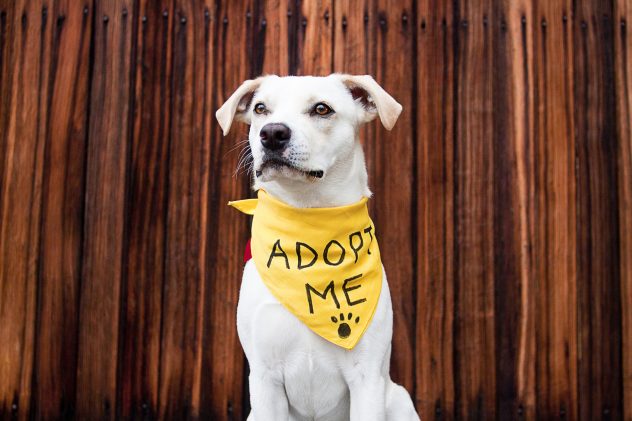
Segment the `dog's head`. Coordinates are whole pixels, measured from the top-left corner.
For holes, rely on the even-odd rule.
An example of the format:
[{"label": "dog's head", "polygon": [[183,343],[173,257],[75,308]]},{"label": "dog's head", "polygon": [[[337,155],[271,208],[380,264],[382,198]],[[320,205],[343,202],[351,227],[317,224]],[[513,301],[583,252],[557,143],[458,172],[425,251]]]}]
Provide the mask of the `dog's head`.
[{"label": "dog's head", "polygon": [[271,181],[280,182],[287,180],[314,183],[327,178],[337,166],[348,161],[358,148],[357,135],[360,126],[378,116],[388,131],[393,127],[402,109],[401,105],[397,102],[369,76],[355,76],[339,74],[333,74],[326,77],[289,77],[267,76],[245,81],[231,96],[215,114],[225,136],[235,119],[250,124],[249,140],[253,161],[255,184]]}]

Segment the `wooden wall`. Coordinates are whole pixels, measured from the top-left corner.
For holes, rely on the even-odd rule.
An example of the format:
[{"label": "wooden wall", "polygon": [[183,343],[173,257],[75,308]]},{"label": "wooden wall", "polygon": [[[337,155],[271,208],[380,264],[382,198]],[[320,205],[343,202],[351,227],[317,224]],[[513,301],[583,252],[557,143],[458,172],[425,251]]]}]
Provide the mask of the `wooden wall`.
[{"label": "wooden wall", "polygon": [[362,132],[374,197],[371,204],[396,305],[392,376],[412,393],[423,419],[632,419],[632,2],[628,0],[105,0],[0,0],[0,419],[103,419],[142,418],[242,420],[248,412],[247,367],[235,332],[235,313],[248,220],[224,204],[250,194],[246,174],[234,175],[245,126],[223,139],[213,113],[242,80],[264,73],[295,74],[370,73],[405,106],[403,114],[390,134],[374,122]]}]

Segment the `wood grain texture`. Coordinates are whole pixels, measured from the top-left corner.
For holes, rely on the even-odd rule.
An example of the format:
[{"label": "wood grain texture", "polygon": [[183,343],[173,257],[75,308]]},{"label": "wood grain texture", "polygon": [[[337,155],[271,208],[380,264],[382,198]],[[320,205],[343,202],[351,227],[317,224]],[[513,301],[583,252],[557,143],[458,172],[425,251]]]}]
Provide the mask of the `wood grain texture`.
[{"label": "wood grain texture", "polygon": [[495,69],[492,64],[493,44],[493,26],[484,24],[484,17],[491,18],[492,9],[491,2],[485,1],[475,8],[468,2],[460,2],[455,12],[455,69],[453,161],[454,175],[454,265],[455,275],[454,296],[455,302],[454,339],[457,352],[454,356],[455,366],[455,417],[459,419],[484,419],[495,413],[496,395],[496,369],[495,338],[494,289],[494,176],[493,147],[493,95],[492,82]]},{"label": "wood grain texture", "polygon": [[172,69],[168,158],[167,215],[166,223],[165,276],[163,287],[163,305],[159,395],[159,412],[170,418],[199,417],[200,369],[202,354],[202,312],[204,304],[204,276],[206,272],[206,240],[205,235],[204,200],[207,196],[206,165],[208,147],[203,139],[202,120],[205,96],[196,94],[203,91],[207,82],[204,61],[208,57],[205,53],[204,33],[207,23],[201,9],[191,10],[190,5],[175,1],[168,14],[171,30],[171,65]]},{"label": "wood grain texture", "polygon": [[300,53],[297,74],[302,75],[316,75],[318,76],[327,75],[333,72],[334,34],[335,29],[334,20],[335,7],[333,0],[316,0],[301,3],[301,15],[298,36]]},{"label": "wood grain texture", "polygon": [[579,349],[578,368],[579,372],[578,395],[581,418],[588,419],[600,418],[617,419],[622,417],[621,350],[621,335],[603,335],[603,332],[621,332],[621,315],[619,249],[620,241],[618,227],[617,149],[619,141],[616,134],[614,70],[613,3],[606,1],[597,3],[582,1],[575,4],[576,21],[574,43],[574,81],[577,184],[577,209],[578,327]]},{"label": "wood grain texture", "polygon": [[616,153],[618,158],[618,180],[620,259],[621,292],[622,354],[623,418],[627,420],[632,419],[632,234],[632,177],[632,39],[629,35],[629,25],[632,20],[632,5],[628,2],[620,0],[615,3],[614,21],[615,53],[617,128],[618,149]]},{"label": "wood grain texture", "polygon": [[171,21],[163,16],[164,11],[170,12],[170,1],[150,2],[142,1],[131,18],[135,24],[137,40],[134,59],[137,64],[134,69],[135,85],[133,95],[133,129],[130,148],[128,208],[129,228],[127,252],[123,257],[126,277],[123,305],[121,310],[122,324],[118,364],[119,412],[122,416],[132,418],[155,416],[158,412],[158,385],[160,370],[160,349],[166,239],[167,175],[169,160],[170,131],[171,75]]},{"label": "wood grain texture", "polygon": [[252,75],[269,74],[288,75],[290,66],[294,56],[290,46],[295,38],[293,20],[296,8],[295,2],[291,0],[269,0],[258,2],[258,9],[262,10],[261,18],[265,18],[266,25],[262,26],[260,21],[258,29],[256,20],[253,29],[253,39],[259,40],[258,44],[252,43],[252,49],[247,50],[253,52],[252,57],[264,62],[260,64],[261,69],[251,66]]},{"label": "wood grain texture", "polygon": [[492,13],[494,45],[493,114],[493,166],[494,190],[493,194],[494,256],[494,309],[496,372],[496,415],[501,419],[533,419],[535,415],[536,342],[535,329],[535,296],[536,286],[533,268],[533,253],[535,222],[534,207],[534,134],[531,129],[534,115],[532,34],[537,24],[529,1],[504,1],[494,5]]},{"label": "wood grain texture", "polygon": [[536,301],[537,369],[537,417],[577,419],[577,366],[578,353],[577,336],[577,239],[575,145],[573,74],[573,25],[570,0],[538,4],[534,11],[534,47],[535,67],[534,72],[536,113],[534,117],[535,153],[535,222],[534,271],[538,289]]},{"label": "wood grain texture", "polygon": [[18,1],[11,5],[10,15],[3,18],[3,38],[8,50],[4,58],[15,67],[2,75],[3,96],[2,112],[7,114],[2,121],[2,167],[0,199],[0,336],[4,345],[0,349],[0,411],[19,419],[28,419],[32,390],[32,375],[35,351],[36,299],[38,279],[40,224],[43,171],[49,93],[51,22],[47,7],[41,2]]},{"label": "wood grain texture", "polygon": [[[206,199],[208,224],[207,277],[209,283],[205,294],[208,304],[205,314],[204,342],[214,344],[201,367],[204,378],[203,391],[206,396],[205,412],[210,419],[244,420],[248,414],[247,403],[248,399],[244,397],[245,361],[236,333],[236,311],[243,260],[243,250],[249,231],[248,221],[226,205],[228,201],[249,196],[248,175],[243,172],[238,175],[236,169],[240,155],[235,149],[239,142],[247,138],[247,127],[241,124],[235,125],[227,137],[222,137],[214,117],[210,123],[210,133],[214,141],[210,143],[209,180],[209,194]],[[257,28],[263,23],[265,16],[247,18],[256,9],[253,1],[243,2],[230,2],[217,11],[218,22],[215,63],[225,63],[226,58],[230,58],[232,65],[216,67],[214,71],[212,98],[209,111],[213,113],[246,78],[257,76],[250,69],[252,62],[242,40],[253,37],[251,42],[263,43],[262,39],[256,39]],[[208,389],[218,392],[208,394]],[[255,66],[262,66],[261,61]]]},{"label": "wood grain texture", "polygon": [[[413,261],[416,245],[414,238],[415,210],[413,197],[415,156],[413,95],[415,84],[411,70],[415,68],[414,55],[409,54],[414,44],[415,26],[412,1],[377,1],[374,5],[373,25],[378,27],[374,42],[375,54],[375,78],[404,108],[395,127],[389,132],[379,125],[375,130],[369,160],[373,161],[369,178],[373,191],[382,192],[376,195],[372,217],[376,225],[376,234],[379,238],[382,260],[385,266],[395,268],[387,272],[394,310],[391,373],[393,379],[414,393],[414,373],[415,333],[413,321],[415,317],[415,274],[416,268]],[[389,49],[393,45],[398,45],[397,49]],[[410,251],[404,254],[401,250]]]},{"label": "wood grain texture", "polygon": [[416,371],[417,407],[422,419],[454,419],[455,391],[454,366],[454,231],[452,222],[454,218],[454,173],[453,169],[454,143],[454,59],[453,50],[455,27],[451,24],[453,12],[452,3],[432,1],[425,1],[418,4],[417,17],[418,30],[417,43],[418,58],[417,85],[417,121],[424,121],[417,127],[417,164],[416,168],[417,194],[417,301],[416,328],[417,346]]},{"label": "wood grain texture", "polygon": [[130,105],[132,95],[131,68],[133,24],[131,17],[133,6],[130,1],[98,2],[93,12],[94,25],[89,123],[86,164],[86,188],[84,217],[83,260],[79,312],[76,414],[78,418],[116,419],[117,375],[120,303],[123,286],[123,259],[126,252],[127,227],[126,194],[131,130]]},{"label": "wood grain texture", "polygon": [[82,265],[84,196],[85,192],[85,165],[90,66],[91,14],[89,9],[74,7],[70,1],[60,1],[51,5],[49,12],[54,24],[50,47],[50,75],[48,125],[44,163],[45,178],[43,187],[39,274],[36,346],[33,380],[33,415],[37,418],[52,419],[59,416],[70,417],[75,406],[76,388],[76,377],[66,374],[77,370],[77,337],[79,317],[79,295]]},{"label": "wood grain texture", "polygon": [[412,394],[422,419],[632,419],[632,57],[632,8],[628,0],[486,0],[479,2],[434,0],[194,0],[17,0],[0,0],[0,419],[188,419],[245,420],[249,412],[248,367],[237,337],[235,322],[243,248],[249,234],[249,220],[226,206],[226,201],[251,196],[248,173],[235,170],[246,154],[247,127],[236,123],[228,137],[222,137],[213,113],[243,80],[263,74],[327,74],[331,71],[371,75],[405,107],[396,127],[389,133],[376,121],[360,129],[373,197],[369,205],[378,229],[395,310],[391,376]]}]

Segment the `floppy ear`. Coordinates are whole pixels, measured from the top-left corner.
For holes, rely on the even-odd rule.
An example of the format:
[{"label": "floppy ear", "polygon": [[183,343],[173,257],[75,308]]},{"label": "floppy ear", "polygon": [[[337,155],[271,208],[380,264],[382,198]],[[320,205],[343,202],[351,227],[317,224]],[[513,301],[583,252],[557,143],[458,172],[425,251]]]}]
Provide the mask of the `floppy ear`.
[{"label": "floppy ear", "polygon": [[256,78],[258,79],[244,81],[240,87],[236,90],[216,112],[216,117],[223,132],[224,136],[228,134],[231,126],[234,119],[248,123],[250,123],[250,118],[247,112],[255,92],[261,83],[262,78]]},{"label": "floppy ear", "polygon": [[343,83],[349,90],[355,101],[364,108],[364,123],[374,119],[378,114],[383,125],[387,130],[391,130],[395,124],[402,110],[402,106],[391,96],[369,75],[354,76],[342,74],[341,77]]}]

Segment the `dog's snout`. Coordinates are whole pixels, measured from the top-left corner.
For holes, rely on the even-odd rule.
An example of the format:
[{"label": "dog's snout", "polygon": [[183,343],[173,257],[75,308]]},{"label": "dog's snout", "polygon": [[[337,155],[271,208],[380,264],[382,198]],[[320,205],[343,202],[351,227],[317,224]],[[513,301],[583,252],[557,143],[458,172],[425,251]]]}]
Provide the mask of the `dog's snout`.
[{"label": "dog's snout", "polygon": [[286,125],[282,123],[268,123],[261,129],[260,134],[262,144],[266,149],[273,150],[278,150],[284,148],[288,143],[291,137],[291,129]]}]

